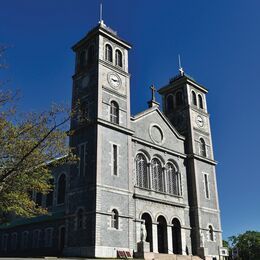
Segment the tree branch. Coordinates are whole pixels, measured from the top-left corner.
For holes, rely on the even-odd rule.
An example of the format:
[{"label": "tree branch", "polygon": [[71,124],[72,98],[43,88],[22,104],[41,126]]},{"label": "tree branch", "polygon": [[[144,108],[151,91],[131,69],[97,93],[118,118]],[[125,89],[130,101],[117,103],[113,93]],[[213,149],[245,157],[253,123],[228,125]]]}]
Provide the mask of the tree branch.
[{"label": "tree branch", "polygon": [[26,158],[32,154],[40,145],[42,143],[49,137],[51,133],[64,124],[69,120],[69,117],[68,117],[58,124],[55,123],[55,124],[47,133],[42,139],[38,141],[36,145],[31,148],[19,161],[14,167],[0,177],[0,183],[4,182],[12,173],[16,171]]}]

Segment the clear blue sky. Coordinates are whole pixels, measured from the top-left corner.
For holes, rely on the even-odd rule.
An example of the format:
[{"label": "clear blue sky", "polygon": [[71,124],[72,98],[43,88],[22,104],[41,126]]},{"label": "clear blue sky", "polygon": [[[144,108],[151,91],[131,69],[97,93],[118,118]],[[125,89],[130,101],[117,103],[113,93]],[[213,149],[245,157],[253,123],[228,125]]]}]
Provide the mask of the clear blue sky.
[{"label": "clear blue sky", "polygon": [[[194,1],[166,0],[161,1],[143,0],[103,0],[104,18],[106,24],[118,32],[120,36],[133,44],[130,56],[132,110],[133,114],[146,108],[146,102],[150,97],[149,86],[153,83],[158,87],[167,83],[170,77],[177,73],[177,53],[181,53],[184,70],[209,89],[208,106],[211,117],[211,122],[215,152],[215,158],[218,162],[217,173],[224,238],[251,229],[260,230],[260,173],[259,166],[260,130],[259,109],[260,85],[258,80],[260,73],[260,1],[224,0],[215,1],[201,0]],[[74,57],[70,47],[98,23],[99,0],[22,0],[1,1],[0,12],[0,42],[11,46],[6,57],[10,68],[1,76],[11,80],[10,86],[20,89],[22,93],[21,108],[25,110],[44,110],[53,102],[70,102]]]}]

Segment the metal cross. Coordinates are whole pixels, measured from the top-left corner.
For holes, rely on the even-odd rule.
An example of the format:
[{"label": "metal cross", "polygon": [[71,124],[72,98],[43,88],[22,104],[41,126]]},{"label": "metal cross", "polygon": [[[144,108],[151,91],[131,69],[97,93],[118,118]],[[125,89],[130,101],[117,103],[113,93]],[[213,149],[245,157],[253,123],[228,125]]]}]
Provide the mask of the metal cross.
[{"label": "metal cross", "polygon": [[156,89],[154,85],[153,84],[150,88],[152,92],[152,101],[155,101],[155,95]]}]

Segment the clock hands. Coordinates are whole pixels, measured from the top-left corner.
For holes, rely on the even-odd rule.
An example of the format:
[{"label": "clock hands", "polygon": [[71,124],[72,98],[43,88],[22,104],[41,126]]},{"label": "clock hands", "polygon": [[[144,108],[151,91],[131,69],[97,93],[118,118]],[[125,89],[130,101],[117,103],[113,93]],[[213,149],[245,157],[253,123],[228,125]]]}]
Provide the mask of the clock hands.
[{"label": "clock hands", "polygon": [[111,87],[116,88],[117,88],[121,85],[121,81],[119,76],[115,73],[109,73],[108,76],[108,83],[109,83]]}]

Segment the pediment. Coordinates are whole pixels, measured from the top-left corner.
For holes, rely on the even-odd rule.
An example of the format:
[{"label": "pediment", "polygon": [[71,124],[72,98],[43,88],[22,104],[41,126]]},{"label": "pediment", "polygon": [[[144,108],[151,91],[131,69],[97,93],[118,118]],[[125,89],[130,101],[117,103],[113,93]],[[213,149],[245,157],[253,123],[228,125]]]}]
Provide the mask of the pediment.
[{"label": "pediment", "polygon": [[164,147],[168,149],[183,153],[184,153],[184,142],[185,138],[181,135],[177,131],[166,117],[157,107],[153,107],[146,110],[138,114],[132,118],[132,130],[135,132],[134,137],[145,141],[157,145]]}]

